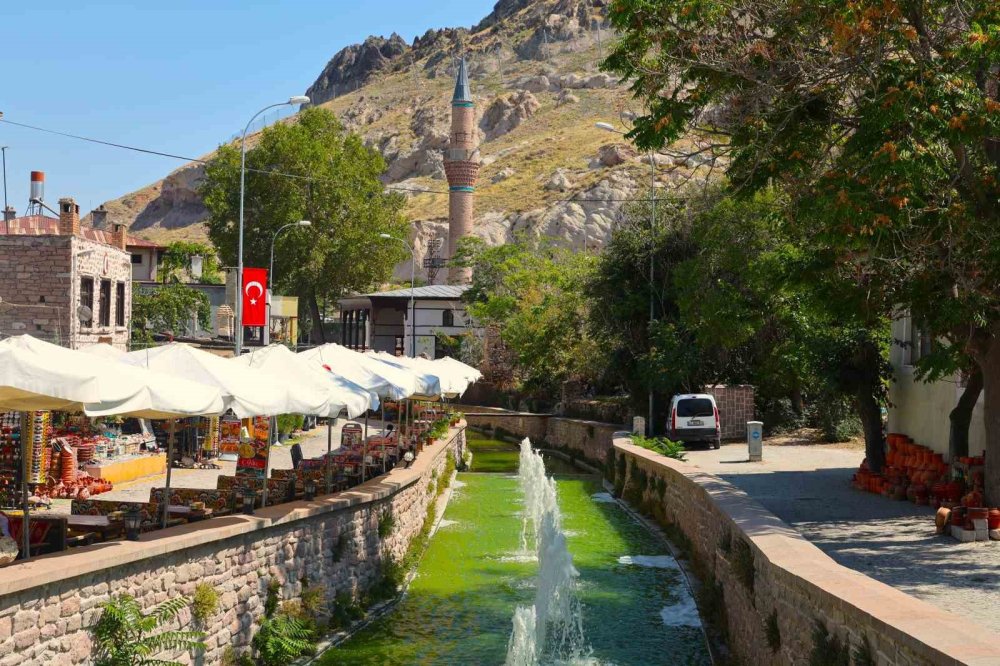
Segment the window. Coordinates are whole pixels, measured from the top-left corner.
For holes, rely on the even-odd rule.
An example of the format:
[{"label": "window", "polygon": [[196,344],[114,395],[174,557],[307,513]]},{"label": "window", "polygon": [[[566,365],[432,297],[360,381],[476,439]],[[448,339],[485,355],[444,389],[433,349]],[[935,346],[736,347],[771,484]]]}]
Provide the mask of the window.
[{"label": "window", "polygon": [[[82,277],[80,281],[80,308],[81,310],[80,317],[81,327],[88,328],[92,326],[93,303],[94,293],[94,282],[92,277]],[[86,308],[86,315],[81,311]]]},{"label": "window", "polygon": [[111,326],[111,298],[112,288],[111,281],[107,280],[101,280],[100,285],[99,318],[99,325],[103,327]]},{"label": "window", "polygon": [[711,400],[703,398],[696,398],[694,399],[687,399],[679,400],[677,404],[677,416],[682,417],[705,417],[714,416],[714,407]]},{"label": "window", "polygon": [[454,312],[449,309],[445,309],[442,314],[442,326],[449,327],[454,327]]},{"label": "window", "polygon": [[931,335],[919,326],[911,319],[909,319],[909,334],[908,347],[909,365],[915,365],[922,358],[930,354],[933,348]]},{"label": "window", "polygon": [[116,301],[115,320],[116,326],[123,327],[126,325],[125,320],[126,291],[126,285],[122,282],[116,283]]},{"label": "window", "polygon": [[142,254],[133,253],[131,256],[131,264],[143,264],[143,258]]}]

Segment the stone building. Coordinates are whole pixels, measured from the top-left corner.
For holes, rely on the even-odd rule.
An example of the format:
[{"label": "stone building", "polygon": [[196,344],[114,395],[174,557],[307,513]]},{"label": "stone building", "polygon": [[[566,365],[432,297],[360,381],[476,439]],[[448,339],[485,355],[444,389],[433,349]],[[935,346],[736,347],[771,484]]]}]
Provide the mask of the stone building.
[{"label": "stone building", "polygon": [[124,226],[116,225],[109,231],[80,226],[79,205],[71,198],[59,199],[58,218],[37,214],[18,217],[7,214],[0,232],[0,335],[28,334],[72,348],[103,342],[125,350],[130,337],[132,286],[132,254],[127,251],[128,237]]},{"label": "stone building", "polygon": [[431,359],[447,355],[447,339],[479,331],[467,313],[462,296],[469,286],[461,285],[429,285],[412,290],[415,317],[411,319],[411,292],[410,288],[367,294],[342,299],[338,302],[341,310],[341,344],[357,351],[371,350],[410,356],[415,334],[416,344],[416,355],[425,354]]},{"label": "stone building", "polygon": [[[454,258],[459,241],[472,233],[474,210],[474,192],[480,168],[480,161],[474,104],[472,98],[465,58],[460,63],[452,104],[452,117],[449,147],[445,156],[444,165],[449,186],[449,223],[448,258]],[[448,274],[448,282],[455,284],[466,284],[471,282],[471,270],[467,268],[450,268]]]}]

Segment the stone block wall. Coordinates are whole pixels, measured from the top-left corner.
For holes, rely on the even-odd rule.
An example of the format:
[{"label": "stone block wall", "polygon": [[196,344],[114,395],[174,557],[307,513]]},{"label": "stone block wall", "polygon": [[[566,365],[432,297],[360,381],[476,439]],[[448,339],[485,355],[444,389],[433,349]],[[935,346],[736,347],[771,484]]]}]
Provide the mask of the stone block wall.
[{"label": "stone block wall", "polygon": [[580,452],[587,461],[596,466],[603,465],[607,452],[612,447],[612,434],[623,429],[621,425],[557,417],[541,414],[510,412],[496,408],[477,408],[465,413],[466,421],[470,427],[493,433],[504,433],[521,438],[528,436],[535,444]]},{"label": "stone block wall", "polygon": [[70,273],[72,238],[56,236],[22,236],[0,235],[0,333],[7,335],[29,334],[51,342],[67,344],[70,338],[71,286]]},{"label": "stone block wall", "polygon": [[[50,235],[34,236],[0,235],[0,333],[6,335],[29,334],[47,341],[76,348],[104,340],[124,350],[130,338],[131,292],[131,255],[114,247],[78,237]],[[80,303],[80,276],[91,276],[94,282],[93,325],[88,328],[81,327],[76,310]],[[102,279],[111,282],[110,326],[99,326],[100,286]],[[125,325],[117,326],[115,321],[117,289],[119,283],[125,283]]]},{"label": "stone block wall", "polygon": [[746,422],[754,420],[755,412],[755,391],[753,386],[747,385],[719,386],[705,388],[705,392],[714,396],[720,413],[721,425],[721,437],[725,440],[744,440],[746,436]]},{"label": "stone block wall", "polygon": [[[815,648],[814,633],[819,623],[853,652],[867,643],[874,665],[1000,664],[1000,645],[988,631],[875,580],[840,565],[736,487],[693,466],[671,460],[619,439],[615,441],[615,486],[630,503],[668,529],[676,542],[684,545],[707,599],[712,597],[721,608],[727,643],[736,664],[809,664]],[[823,655],[835,663],[837,658],[827,650]]]},{"label": "stone block wall", "polygon": [[[339,592],[357,597],[378,580],[382,563],[389,557],[399,560],[421,528],[434,494],[427,492],[430,478],[443,472],[450,451],[464,444],[464,429],[453,427],[447,440],[428,446],[409,470],[400,468],[349,491],[306,502],[296,502],[258,510],[255,516],[228,516],[151,533],[138,542],[109,542],[41,558],[0,569],[0,666],[54,666],[92,663],[91,629],[101,613],[99,606],[115,594],[130,593],[147,609],[177,594],[191,596],[199,582],[211,585],[219,595],[218,609],[202,628],[206,633],[207,650],[202,655],[174,654],[160,655],[183,663],[218,664],[228,645],[240,651],[247,650],[262,613],[269,580],[279,581],[281,600],[292,600],[302,593],[302,579],[324,586],[327,601],[331,603]],[[379,520],[389,511],[394,517],[394,531],[383,541],[378,536]],[[171,628],[191,628],[191,613],[186,608]]]}]

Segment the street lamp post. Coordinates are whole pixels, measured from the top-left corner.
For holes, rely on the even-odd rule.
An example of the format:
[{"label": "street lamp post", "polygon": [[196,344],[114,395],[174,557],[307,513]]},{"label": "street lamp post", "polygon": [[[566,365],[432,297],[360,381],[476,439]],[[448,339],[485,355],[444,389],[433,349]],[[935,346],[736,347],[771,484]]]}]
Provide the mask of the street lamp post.
[{"label": "street lamp post", "polygon": [[246,136],[253,121],[266,111],[280,106],[310,104],[310,99],[305,96],[292,96],[285,102],[270,105],[262,109],[252,116],[245,127],[241,139],[241,162],[239,208],[238,261],[236,283],[235,322],[234,349],[236,357],[241,355],[243,343],[242,303],[243,295],[243,262],[244,228],[245,161],[246,157],[245,142]]},{"label": "street lamp post", "polygon": [[[649,150],[648,154],[651,170],[650,190],[651,212],[650,226],[651,234],[655,230],[656,220],[656,197],[655,193],[656,175],[656,167],[653,150]],[[654,276],[655,264],[655,252],[651,251],[649,267],[650,290],[649,303],[649,326],[650,344],[652,347],[652,326],[655,320]],[[654,392],[651,378],[648,399],[648,412],[647,433],[651,437],[654,433],[653,419],[654,401]],[[598,122],[594,125],[599,129],[622,135],[626,133],[605,122]]]},{"label": "street lamp post", "polygon": [[414,296],[415,278],[415,268],[416,258],[414,250],[410,243],[403,239],[392,236],[389,234],[383,233],[378,236],[383,239],[388,239],[395,240],[404,244],[410,252],[411,256],[411,279],[410,302],[411,343],[410,356],[416,358],[415,313],[415,300]]},{"label": "street lamp post", "polygon": [[268,275],[268,286],[266,307],[267,317],[264,332],[264,343],[266,347],[270,342],[270,338],[269,334],[272,302],[272,294],[274,282],[274,271],[273,267],[274,261],[274,250],[277,237],[286,229],[296,227],[307,227],[311,226],[311,222],[307,220],[302,220],[297,222],[291,223],[284,225],[277,230],[272,238],[270,253],[270,257]]}]

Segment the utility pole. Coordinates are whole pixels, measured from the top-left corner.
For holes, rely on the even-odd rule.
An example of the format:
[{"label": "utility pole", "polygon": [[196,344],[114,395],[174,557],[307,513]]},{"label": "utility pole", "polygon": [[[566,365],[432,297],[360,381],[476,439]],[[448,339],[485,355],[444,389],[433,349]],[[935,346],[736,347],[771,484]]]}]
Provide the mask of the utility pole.
[{"label": "utility pole", "polygon": [[[2,153],[3,173],[4,204],[4,211],[5,215],[8,208],[7,188],[6,167],[6,150],[9,146],[0,146],[0,153]],[[0,117],[2,117],[1,113]]]}]

